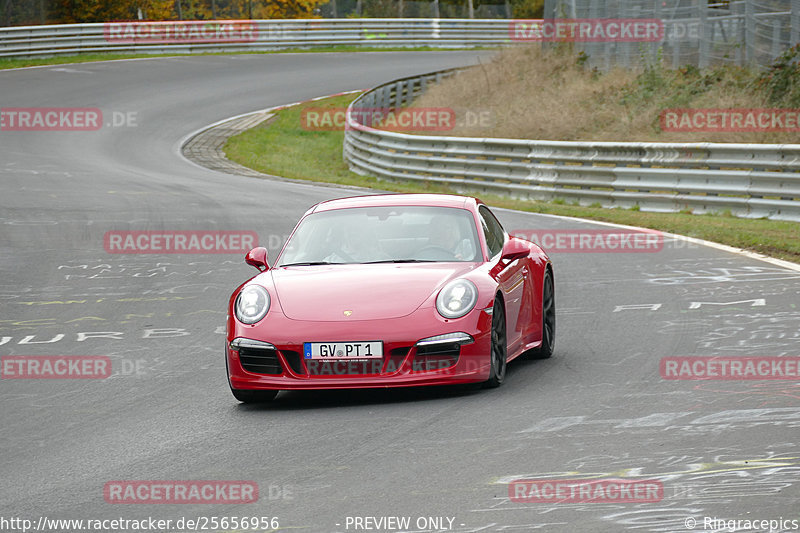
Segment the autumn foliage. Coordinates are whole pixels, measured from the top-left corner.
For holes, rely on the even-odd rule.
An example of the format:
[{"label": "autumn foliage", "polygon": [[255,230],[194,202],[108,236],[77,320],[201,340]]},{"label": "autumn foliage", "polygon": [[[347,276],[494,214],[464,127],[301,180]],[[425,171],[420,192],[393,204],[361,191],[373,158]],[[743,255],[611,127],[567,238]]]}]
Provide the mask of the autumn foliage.
[{"label": "autumn foliage", "polygon": [[329,0],[0,0],[0,26],[99,22],[133,20],[209,20],[232,19],[314,18],[318,16],[319,7]]}]

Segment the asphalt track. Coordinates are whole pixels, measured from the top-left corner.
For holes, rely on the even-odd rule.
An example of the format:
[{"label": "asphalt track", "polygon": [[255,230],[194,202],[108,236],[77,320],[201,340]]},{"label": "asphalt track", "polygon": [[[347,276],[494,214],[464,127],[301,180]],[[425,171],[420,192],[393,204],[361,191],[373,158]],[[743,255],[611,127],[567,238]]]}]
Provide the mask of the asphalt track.
[{"label": "asphalt track", "polygon": [[[797,381],[666,381],[658,375],[661,357],[727,355],[800,356],[800,272],[709,247],[670,241],[656,253],[554,253],[558,311],[557,353],[551,360],[515,362],[502,388],[283,393],[269,407],[240,406],[227,391],[223,356],[225,305],[231,290],[255,272],[237,255],[123,255],[105,253],[102,238],[108,230],[252,230],[273,254],[300,215],[314,202],[364,191],[232,176],[201,169],[178,156],[178,141],[192,131],[229,116],[322,95],[366,87],[401,76],[476,62],[476,52],[392,53],[210,56],[84,64],[0,72],[0,107],[98,107],[109,120],[115,112],[134,113],[136,124],[83,132],[0,132],[0,355],[106,355],[113,360],[113,376],[102,380],[1,380],[0,385],[0,518],[97,518],[278,517],[281,529],[314,532],[355,531],[353,517],[410,517],[412,531],[689,531],[684,519],[696,518],[696,531],[714,531],[704,519],[800,519],[800,387]],[[521,503],[508,500],[508,481],[532,477],[573,478],[599,477],[662,480],[664,497],[657,503]],[[260,500],[250,504],[111,504],[104,501],[103,486],[113,480],[250,480],[260,487]],[[560,218],[501,211],[499,216],[508,229],[543,230],[599,227]],[[425,517],[448,517],[442,529]],[[775,531],[792,531],[790,522]]]}]

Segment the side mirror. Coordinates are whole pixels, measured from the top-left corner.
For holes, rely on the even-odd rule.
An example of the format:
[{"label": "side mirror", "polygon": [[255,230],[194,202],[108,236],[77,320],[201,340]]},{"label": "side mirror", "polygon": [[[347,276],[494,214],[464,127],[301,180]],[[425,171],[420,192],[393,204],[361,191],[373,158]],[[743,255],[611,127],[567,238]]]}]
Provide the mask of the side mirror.
[{"label": "side mirror", "polygon": [[245,262],[249,265],[253,266],[262,272],[268,270],[269,266],[267,262],[267,249],[263,247],[256,247],[248,252],[245,257]]},{"label": "side mirror", "polygon": [[524,241],[511,237],[505,244],[502,250],[501,259],[507,263],[526,257],[531,253],[530,249]]}]

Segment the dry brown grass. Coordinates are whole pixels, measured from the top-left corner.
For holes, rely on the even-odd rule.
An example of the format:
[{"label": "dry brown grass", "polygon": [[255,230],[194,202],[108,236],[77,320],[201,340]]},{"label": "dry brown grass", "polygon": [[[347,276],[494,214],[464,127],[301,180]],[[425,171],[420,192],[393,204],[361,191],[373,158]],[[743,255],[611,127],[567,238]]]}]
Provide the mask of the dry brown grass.
[{"label": "dry brown grass", "polygon": [[[459,125],[453,130],[438,133],[444,135],[575,141],[725,142],[766,143],[794,143],[800,140],[798,133],[698,132],[662,132],[658,118],[662,110],[672,108],[765,108],[767,99],[752,88],[756,73],[734,67],[716,68],[701,72],[693,69],[672,70],[660,67],[637,71],[617,69],[605,74],[578,65],[576,54],[569,50],[542,52],[537,45],[505,49],[491,61],[469,69],[430,88],[414,105],[422,107],[451,107],[456,110]],[[490,124],[464,125],[465,111],[489,111]]]},{"label": "dry brown grass", "polygon": [[[356,95],[348,95],[310,102],[279,111],[277,119],[246,131],[229,139],[225,147],[226,155],[234,161],[267,174],[332,183],[378,188],[382,191],[456,193],[444,185],[432,182],[388,182],[352,173],[341,157],[343,131],[309,131],[303,128],[301,118],[304,108],[340,108],[349,104]],[[725,215],[695,215],[684,213],[657,213],[634,210],[568,205],[562,202],[542,202],[527,200],[515,200],[482,194],[482,199],[491,205],[521,210],[592,219],[628,225],[638,226],[705,239],[751,250],[800,263],[800,224],[791,222],[737,218]]]}]

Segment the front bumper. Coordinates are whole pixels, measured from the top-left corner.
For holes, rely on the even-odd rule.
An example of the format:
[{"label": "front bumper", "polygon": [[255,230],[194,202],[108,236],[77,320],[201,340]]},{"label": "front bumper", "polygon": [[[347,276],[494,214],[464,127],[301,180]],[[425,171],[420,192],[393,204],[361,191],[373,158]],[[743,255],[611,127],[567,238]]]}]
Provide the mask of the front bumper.
[{"label": "front bumper", "polygon": [[[300,390],[401,387],[482,382],[488,379],[490,368],[490,343],[491,315],[480,309],[475,309],[464,317],[452,320],[443,319],[434,308],[423,308],[405,317],[383,320],[316,322],[290,320],[274,308],[261,323],[251,326],[243,325],[229,315],[226,351],[229,382],[232,388],[242,390]],[[304,342],[355,342],[377,340],[383,341],[383,359],[322,361],[303,359]],[[461,331],[470,336],[472,341],[458,341],[418,343],[424,339]],[[245,339],[236,341],[237,347],[230,346],[233,339]]]}]

